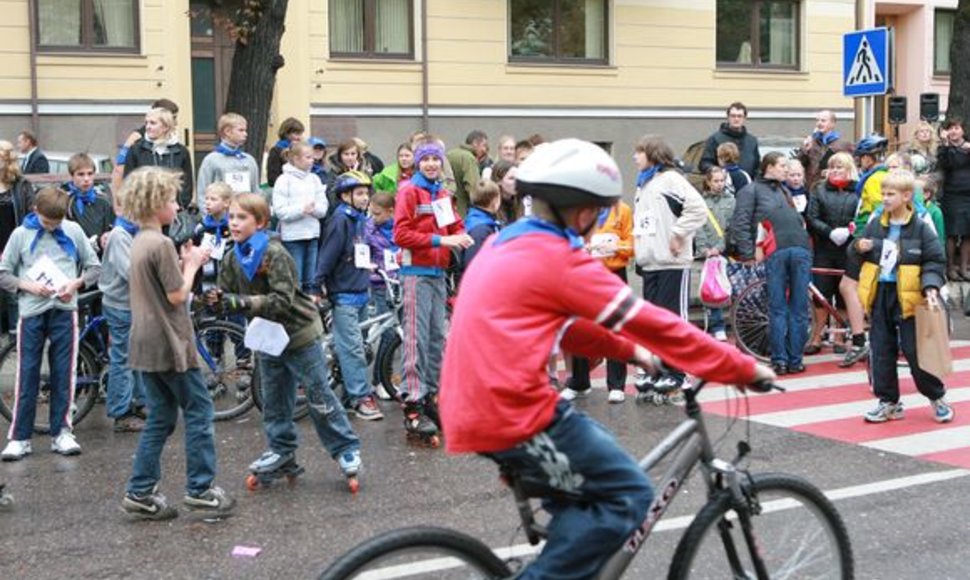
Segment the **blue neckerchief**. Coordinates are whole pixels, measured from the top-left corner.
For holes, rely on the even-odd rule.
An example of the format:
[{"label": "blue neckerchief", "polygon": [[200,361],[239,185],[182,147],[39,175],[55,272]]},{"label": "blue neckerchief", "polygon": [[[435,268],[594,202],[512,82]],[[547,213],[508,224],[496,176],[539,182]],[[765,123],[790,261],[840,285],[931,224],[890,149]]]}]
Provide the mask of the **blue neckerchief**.
[{"label": "blue neckerchief", "polygon": [[72,183],[70,181],[67,185],[70,197],[73,198],[76,210],[78,216],[82,216],[86,205],[91,205],[96,201],[97,197],[96,189],[93,187],[86,191],[82,191]]},{"label": "blue neckerchief", "polygon": [[[60,247],[76,262],[78,259],[77,249],[73,241],[64,231],[59,225],[51,233]],[[24,218],[22,225],[29,230],[36,230],[36,234],[30,246],[30,251],[33,252],[46,231],[41,224],[38,216],[32,212]]]},{"label": "blue neckerchief", "polygon": [[796,188],[789,186],[786,183],[786,186],[793,197],[801,195],[806,195],[807,191],[804,186]]},{"label": "blue neckerchief", "polygon": [[478,207],[471,207],[468,212],[464,221],[465,227],[465,231],[468,232],[477,227],[483,225],[487,225],[494,231],[498,230],[499,224],[494,215]]},{"label": "blue neckerchief", "polygon": [[840,139],[840,132],[833,130],[823,134],[819,131],[815,131],[813,134],[813,139],[823,145],[826,146]]},{"label": "blue neckerchief", "polygon": [[328,180],[328,173],[324,165],[314,162],[311,168],[311,172],[316,175],[320,178],[321,182],[325,184]]},{"label": "blue neckerchief", "polygon": [[637,183],[636,187],[639,188],[651,180],[664,166],[661,164],[656,164],[647,169],[641,170],[639,174],[637,179]]},{"label": "blue neckerchief", "polygon": [[567,240],[572,250],[583,249],[585,245],[584,240],[571,228],[562,228],[533,216],[528,216],[522,218],[500,231],[495,242],[496,245],[511,241],[524,235],[539,233],[554,235]]},{"label": "blue neckerchief", "polygon": [[432,182],[420,172],[415,172],[411,178],[411,182],[420,187],[430,192],[433,200],[435,199],[442,185],[440,180]]},{"label": "blue neckerchief", "polygon": [[397,246],[393,240],[393,234],[394,220],[390,219],[383,223],[384,224],[377,225],[376,229],[389,243],[392,248],[396,250]]},{"label": "blue neckerchief", "polygon": [[245,155],[244,151],[240,148],[235,148],[231,147],[223,141],[222,141],[216,146],[215,151],[224,155],[234,157],[240,159],[244,159]]},{"label": "blue neckerchief", "polygon": [[290,146],[290,141],[286,139],[280,139],[275,145],[275,147],[282,149],[288,149]]},{"label": "blue neckerchief", "polygon": [[117,216],[115,221],[113,225],[115,227],[121,227],[132,236],[135,236],[140,229],[138,225],[128,220],[122,216]]},{"label": "blue neckerchief", "polygon": [[728,164],[722,169],[726,172],[729,173],[740,170],[741,169],[739,165],[737,164]]},{"label": "blue neckerchief", "polygon": [[861,175],[858,181],[855,189],[855,193],[861,196],[865,185],[869,177],[878,172],[882,170],[888,170],[884,165],[877,165],[872,168]]},{"label": "blue neckerchief", "polygon": [[363,240],[363,230],[366,220],[365,214],[348,204],[342,201],[338,204],[336,212],[345,214],[354,222],[355,234],[356,240]]},{"label": "blue neckerchief", "polygon": [[605,207],[600,210],[597,219],[597,228],[602,228],[604,225],[611,211],[611,207]]},{"label": "blue neckerchief", "polygon": [[254,279],[263,257],[268,247],[270,239],[268,234],[263,230],[258,230],[246,240],[240,243],[234,244],[234,251],[239,262],[241,268],[249,281]]},{"label": "blue neckerchief", "polygon": [[228,218],[224,215],[221,219],[217,220],[210,215],[206,214],[203,218],[203,225],[206,230],[215,230],[216,245],[220,244],[222,240],[222,232],[224,228],[228,226]]}]

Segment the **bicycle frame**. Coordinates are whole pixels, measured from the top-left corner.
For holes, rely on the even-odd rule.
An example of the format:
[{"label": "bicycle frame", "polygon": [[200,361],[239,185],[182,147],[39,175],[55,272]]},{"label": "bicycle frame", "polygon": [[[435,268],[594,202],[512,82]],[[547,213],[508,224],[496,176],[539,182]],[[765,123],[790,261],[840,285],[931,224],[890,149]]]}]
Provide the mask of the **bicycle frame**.
[{"label": "bicycle frame", "polygon": [[[701,465],[709,497],[724,489],[730,490],[736,500],[744,502],[740,474],[735,464],[743,457],[744,451],[732,462],[716,458],[711,440],[708,434],[697,397],[705,382],[700,380],[695,387],[684,389],[687,419],[681,423],[639,461],[639,467],[648,473],[667,457],[676,452],[673,462],[655,487],[655,496],[640,527],[631,534],[622,547],[611,557],[597,576],[598,580],[614,580],[620,578],[649,537],[654,527],[662,518],[697,464]],[[533,546],[546,537],[546,528],[536,523],[527,492],[521,482],[513,477],[510,483],[527,538]],[[724,541],[732,567],[736,570],[741,568],[733,542]],[[741,509],[738,514],[745,535],[750,537],[751,531],[749,515]],[[760,578],[768,578],[761,559],[755,554],[751,554]],[[756,545],[749,537],[748,546]]]}]

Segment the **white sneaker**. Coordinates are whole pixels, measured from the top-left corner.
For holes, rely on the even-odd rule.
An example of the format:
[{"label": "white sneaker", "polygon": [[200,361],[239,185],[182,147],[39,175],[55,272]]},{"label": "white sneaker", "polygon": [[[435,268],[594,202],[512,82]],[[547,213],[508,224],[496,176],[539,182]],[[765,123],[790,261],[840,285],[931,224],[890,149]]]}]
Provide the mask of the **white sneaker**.
[{"label": "white sneaker", "polygon": [[725,331],[723,330],[717,330],[714,334],[714,338],[718,341],[722,342],[726,342],[727,340],[727,335]]},{"label": "white sneaker", "polygon": [[52,441],[51,446],[52,451],[67,456],[79,455],[81,452],[81,448],[77,442],[75,437],[72,432],[64,430]]},{"label": "white sneaker", "polygon": [[30,440],[10,440],[3,450],[0,454],[0,458],[4,461],[17,461],[32,453],[32,448]]},{"label": "white sneaker", "polygon": [[560,393],[561,398],[567,401],[572,401],[578,398],[584,398],[588,396],[590,390],[578,391],[567,387],[563,389]]},{"label": "white sneaker", "polygon": [[624,391],[620,390],[609,390],[608,401],[610,403],[623,403],[625,400],[625,395]]}]

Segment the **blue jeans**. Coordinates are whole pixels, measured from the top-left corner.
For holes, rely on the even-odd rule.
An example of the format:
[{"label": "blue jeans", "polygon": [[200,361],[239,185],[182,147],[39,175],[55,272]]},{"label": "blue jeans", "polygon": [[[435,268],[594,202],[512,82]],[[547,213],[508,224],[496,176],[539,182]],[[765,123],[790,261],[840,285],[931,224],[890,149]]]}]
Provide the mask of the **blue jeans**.
[{"label": "blue jeans", "polygon": [[197,496],[210,488],[216,473],[216,455],[213,424],[214,412],[213,404],[199,369],[191,369],[185,372],[140,372],[147,396],[148,415],[145,427],[141,434],[133,465],[132,474],[127,486],[128,493],[138,495],[150,493],[160,480],[160,456],[168,438],[175,431],[180,409],[184,418],[184,429],[187,485],[185,490],[188,495]]},{"label": "blue jeans", "polygon": [[128,366],[129,337],[131,324],[131,311],[118,309],[102,305],[102,313],[107,323],[110,337],[108,381],[106,399],[108,417],[117,419],[129,413],[133,406],[145,404],[145,392],[140,373],[133,373]]},{"label": "blue jeans", "polygon": [[311,286],[316,272],[319,243],[318,237],[306,240],[288,241],[284,241],[283,245],[293,258],[295,262],[297,275],[301,288],[304,292],[311,293]]},{"label": "blue jeans", "polygon": [[812,254],[807,248],[791,247],[775,251],[766,261],[766,283],[769,311],[769,335],[772,363],[792,366],[801,364],[805,344],[808,338],[808,322],[809,318],[808,291],[812,259]]},{"label": "blue jeans", "polygon": [[40,314],[21,319],[18,325],[18,379],[15,396],[14,415],[7,437],[12,440],[28,440],[32,437],[36,413],[36,406],[39,390],[43,348],[49,339],[48,358],[50,393],[49,417],[52,437],[56,438],[63,429],[72,430],[72,418],[70,410],[73,402],[76,374],[77,344],[77,311],[52,308]]},{"label": "blue jeans", "polygon": [[519,577],[523,579],[584,579],[594,577],[609,558],[644,521],[653,496],[651,483],[634,458],[625,451],[605,428],[564,401],[559,401],[555,419],[548,428],[531,439],[513,448],[489,455],[495,460],[509,467],[518,475],[564,491],[582,493],[584,502],[543,500],[543,506],[553,517],[548,525],[549,539],[539,556]]},{"label": "blue jeans", "polygon": [[359,307],[347,305],[333,304],[333,336],[335,349],[343,379],[347,402],[351,408],[356,405],[359,400],[372,394],[372,388],[367,378],[368,366],[363,344],[363,339],[359,324],[367,317],[368,308],[367,303]]},{"label": "blue jeans", "polygon": [[310,416],[320,440],[330,455],[335,458],[345,451],[359,449],[360,443],[350,424],[345,410],[329,385],[329,377],[322,345],[319,341],[315,341],[297,350],[286,350],[279,358],[263,353],[257,353],[263,399],[263,424],[270,449],[282,455],[296,450],[298,443],[298,433],[293,417],[297,385],[303,385],[308,402]]},{"label": "blue jeans", "polygon": [[713,333],[719,331],[726,331],[726,325],[724,317],[724,308],[705,308],[708,318],[708,332]]}]

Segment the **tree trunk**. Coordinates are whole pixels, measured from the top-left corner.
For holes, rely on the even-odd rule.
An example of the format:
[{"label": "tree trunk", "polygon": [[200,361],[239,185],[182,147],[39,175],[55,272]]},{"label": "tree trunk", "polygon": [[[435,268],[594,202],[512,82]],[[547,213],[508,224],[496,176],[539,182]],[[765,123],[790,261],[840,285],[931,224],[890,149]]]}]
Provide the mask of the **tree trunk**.
[{"label": "tree trunk", "polygon": [[947,116],[958,116],[965,121],[970,121],[970,0],[959,0],[950,50],[950,61],[951,67],[949,97],[947,109]]},{"label": "tree trunk", "polygon": [[233,58],[225,111],[241,114],[248,120],[248,137],[244,149],[261,164],[266,139],[277,70],[283,65],[282,57],[279,52],[287,8],[288,0],[263,0],[263,13],[244,43],[237,41]]}]

